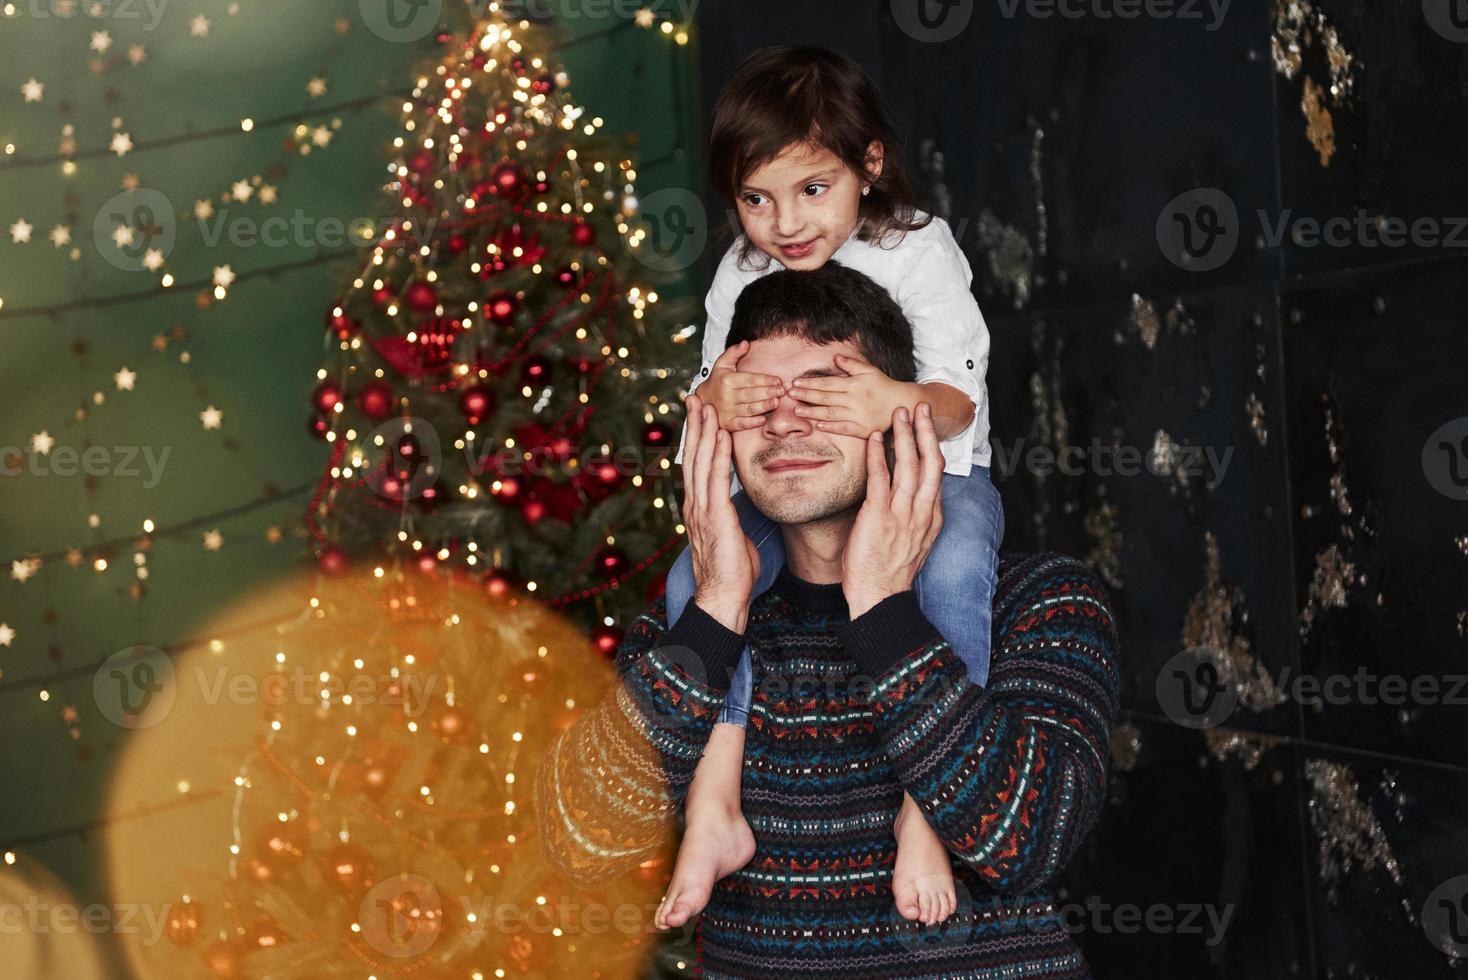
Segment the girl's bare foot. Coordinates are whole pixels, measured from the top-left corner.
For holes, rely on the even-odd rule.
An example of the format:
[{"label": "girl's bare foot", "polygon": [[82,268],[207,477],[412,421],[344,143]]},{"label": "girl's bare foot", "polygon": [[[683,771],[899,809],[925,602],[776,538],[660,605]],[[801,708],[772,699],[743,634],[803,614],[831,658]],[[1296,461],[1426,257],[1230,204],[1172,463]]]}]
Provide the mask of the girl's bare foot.
[{"label": "girl's bare foot", "polygon": [[715,882],[749,863],[755,852],[755,838],[740,809],[740,798],[745,729],[737,724],[715,724],[685,799],[685,828],[669,886],[654,916],[658,929],[679,928],[707,905]]},{"label": "girl's bare foot", "polygon": [[916,803],[905,791],[903,805],[894,823],[897,851],[893,877],[893,891],[899,913],[909,920],[917,920],[926,925],[941,923],[953,913],[957,906],[955,887],[948,852],[926,820]]},{"label": "girl's bare foot", "polygon": [[740,811],[710,806],[688,814],[683,838],[667,892],[659,906],[655,920],[659,929],[677,928],[702,911],[709,899],[715,882],[747,864],[755,853],[755,841],[752,830]]}]

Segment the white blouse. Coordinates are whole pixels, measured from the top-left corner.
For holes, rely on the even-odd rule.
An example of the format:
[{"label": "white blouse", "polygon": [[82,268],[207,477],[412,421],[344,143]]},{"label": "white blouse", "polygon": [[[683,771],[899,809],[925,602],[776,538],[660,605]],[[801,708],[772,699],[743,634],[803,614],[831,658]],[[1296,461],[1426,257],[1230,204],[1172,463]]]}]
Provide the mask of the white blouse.
[{"label": "white blouse", "polygon": [[[940,381],[968,394],[975,406],[974,420],[965,430],[941,442],[946,472],[967,477],[972,465],[990,465],[989,410],[985,381],[990,347],[989,333],[970,287],[973,272],[945,220],[936,217],[924,228],[906,233],[901,242],[886,248],[852,237],[838,249],[832,258],[868,276],[888,291],[910,321],[914,337],[914,357],[918,382]],[[736,298],[747,284],[783,266],[774,258],[757,271],[740,266],[736,257],[744,240],[741,236],[723,256],[705,302],[707,318],[702,343],[702,367],[690,384],[690,394],[707,378],[715,361],[724,352]],[[686,420],[675,462],[681,464],[687,431]],[[751,264],[763,264],[758,252],[751,257]]]}]

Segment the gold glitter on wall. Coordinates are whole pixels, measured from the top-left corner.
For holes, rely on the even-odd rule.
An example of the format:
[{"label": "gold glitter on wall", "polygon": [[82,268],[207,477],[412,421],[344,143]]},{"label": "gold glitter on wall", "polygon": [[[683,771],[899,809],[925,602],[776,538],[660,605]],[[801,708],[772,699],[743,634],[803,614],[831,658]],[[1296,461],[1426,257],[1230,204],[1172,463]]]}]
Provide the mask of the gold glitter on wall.
[{"label": "gold glitter on wall", "polygon": [[1309,792],[1308,809],[1311,828],[1317,840],[1318,873],[1331,901],[1337,900],[1339,882],[1357,866],[1366,871],[1384,870],[1399,887],[1403,880],[1400,866],[1369,803],[1361,797],[1357,780],[1348,767],[1318,759],[1306,761],[1305,770]]},{"label": "gold glitter on wall", "polygon": [[976,232],[979,248],[986,254],[990,272],[996,281],[1008,289],[1014,310],[1022,309],[1029,299],[1033,275],[1034,251],[1026,237],[1016,228],[1006,225],[986,208],[977,221]]},{"label": "gold glitter on wall", "polygon": [[1205,729],[1203,735],[1211,755],[1220,763],[1237,756],[1245,769],[1251,771],[1256,768],[1266,750],[1287,742],[1287,738],[1222,728]]},{"label": "gold glitter on wall", "polygon": [[[1110,588],[1119,589],[1123,587],[1122,556],[1123,537],[1118,508],[1103,498],[1099,504],[1086,514],[1083,522],[1086,533],[1091,537],[1093,544],[1085,560]],[[1105,484],[1100,484],[1100,492],[1104,498]]]},{"label": "gold glitter on wall", "polygon": [[1185,616],[1180,639],[1183,649],[1207,649],[1220,651],[1224,656],[1217,658],[1223,682],[1233,685],[1238,697],[1238,704],[1258,712],[1275,706],[1283,700],[1276,684],[1254,655],[1249,640],[1240,632],[1249,619],[1246,599],[1240,586],[1226,586],[1222,581],[1219,545],[1212,531],[1204,536],[1205,576],[1203,586],[1191,601]]},{"label": "gold glitter on wall", "polygon": [[[1365,539],[1374,538],[1374,532],[1351,500],[1333,403],[1329,395],[1322,394],[1320,398],[1324,419],[1326,446],[1331,468],[1329,496],[1340,519],[1339,540],[1317,553],[1304,607],[1298,616],[1301,641],[1308,640],[1312,626],[1329,610],[1346,607],[1355,588],[1367,586],[1368,581],[1359,552]],[[1318,515],[1320,508],[1307,504],[1301,508],[1301,518],[1312,519]],[[1384,597],[1378,593],[1378,605],[1384,604]]]},{"label": "gold glitter on wall", "polygon": [[1338,545],[1333,544],[1316,556],[1316,565],[1309,588],[1306,605],[1300,616],[1302,640],[1307,638],[1315,619],[1324,611],[1333,608],[1346,608],[1348,594],[1354,572],[1354,565],[1343,557]]},{"label": "gold glitter on wall", "polygon": [[1306,135],[1316,150],[1322,166],[1328,166],[1335,151],[1334,128],[1331,113],[1321,100],[1322,91],[1308,75],[1304,81],[1304,85],[1301,107],[1306,120]]},{"label": "gold glitter on wall", "polygon": [[1292,79],[1303,71],[1307,50],[1318,44],[1323,56],[1323,65],[1329,77],[1328,87],[1322,88],[1307,74],[1304,79],[1301,106],[1306,122],[1306,135],[1317,152],[1322,166],[1328,166],[1335,149],[1333,117],[1325,104],[1327,99],[1339,108],[1353,91],[1358,58],[1347,50],[1336,27],[1330,23],[1324,13],[1307,0],[1276,0],[1274,8],[1274,28],[1271,38],[1271,48],[1275,70],[1283,78]]},{"label": "gold glitter on wall", "polygon": [[1154,349],[1160,330],[1161,323],[1154,304],[1149,300],[1135,293],[1131,297],[1130,325],[1133,331],[1139,335],[1144,345],[1149,349]]},{"label": "gold glitter on wall", "polygon": [[1265,406],[1255,393],[1251,393],[1246,400],[1245,407],[1250,429],[1261,447],[1266,447],[1269,435],[1266,419]]},{"label": "gold glitter on wall", "polygon": [[1109,742],[1111,763],[1115,770],[1123,772],[1134,771],[1142,746],[1142,735],[1137,726],[1127,723],[1114,726]]}]

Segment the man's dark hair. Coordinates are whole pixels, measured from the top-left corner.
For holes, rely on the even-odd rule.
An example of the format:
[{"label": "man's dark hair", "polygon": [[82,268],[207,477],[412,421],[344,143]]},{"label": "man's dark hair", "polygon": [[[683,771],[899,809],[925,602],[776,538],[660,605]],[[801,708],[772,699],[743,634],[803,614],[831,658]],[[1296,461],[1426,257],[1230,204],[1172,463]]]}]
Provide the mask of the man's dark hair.
[{"label": "man's dark hair", "polygon": [[856,347],[861,356],[893,380],[914,381],[916,377],[912,327],[898,305],[887,291],[863,273],[832,260],[816,270],[778,270],[747,284],[736,301],[725,346],[774,337],[795,336],[817,345],[846,341]]}]

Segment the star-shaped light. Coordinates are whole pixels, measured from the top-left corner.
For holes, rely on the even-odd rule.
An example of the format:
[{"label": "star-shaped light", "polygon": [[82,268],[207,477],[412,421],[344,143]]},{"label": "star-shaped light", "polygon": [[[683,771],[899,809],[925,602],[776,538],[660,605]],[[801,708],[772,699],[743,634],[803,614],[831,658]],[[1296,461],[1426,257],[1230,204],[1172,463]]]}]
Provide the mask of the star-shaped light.
[{"label": "star-shaped light", "polygon": [[147,249],[143,259],[143,264],[146,269],[151,272],[156,272],[164,263],[164,257],[161,249]]},{"label": "star-shaped light", "polygon": [[129,61],[134,65],[140,65],[146,60],[147,56],[146,50],[144,46],[140,44],[135,44],[130,46],[128,53]]},{"label": "star-shaped light", "polygon": [[195,202],[194,209],[194,215],[197,220],[204,221],[211,217],[214,213],[214,206],[210,200],[202,199]]},{"label": "star-shaped light", "polygon": [[235,281],[236,275],[232,270],[231,266],[227,264],[215,268],[213,274],[213,282],[215,286],[227,288]]},{"label": "star-shaped light", "polygon": [[10,647],[16,635],[15,630],[6,623],[0,623],[0,646]]},{"label": "star-shaped light", "polygon": [[10,228],[13,243],[29,243],[34,226],[28,223],[24,218],[19,218]]},{"label": "star-shaped light", "polygon": [[116,385],[118,391],[133,391],[137,374],[125,366],[113,375]]},{"label": "star-shaped light", "polygon": [[205,549],[209,551],[217,551],[221,549],[223,542],[223,538],[221,533],[217,528],[203,533],[203,544]]},{"label": "star-shaped light", "polygon": [[104,31],[91,32],[90,49],[99,53],[105,53],[110,47],[112,43],[112,39],[109,32],[104,30]]},{"label": "star-shaped light", "polygon": [[655,24],[656,16],[651,8],[640,8],[635,15],[635,22],[639,27],[648,28]]},{"label": "star-shaped light", "polygon": [[132,150],[133,145],[129,134],[120,132],[114,134],[113,138],[110,144],[110,148],[117,156],[122,157]]},{"label": "star-shaped light", "polygon": [[329,129],[325,126],[317,126],[312,131],[312,142],[316,145],[322,147],[329,145],[333,135]]},{"label": "star-shaped light", "polygon": [[33,77],[22,85],[20,90],[24,97],[25,103],[41,102],[44,94],[44,84]]},{"label": "star-shaped light", "polygon": [[131,226],[124,224],[120,224],[116,226],[111,237],[114,243],[120,250],[129,247],[133,243],[135,236],[134,230]]},{"label": "star-shaped light", "polygon": [[61,717],[67,724],[74,724],[78,717],[78,709],[73,705],[66,705],[61,712]]},{"label": "star-shaped light", "polygon": [[265,184],[260,188],[259,195],[259,199],[262,204],[274,204],[278,199],[278,190],[274,185]]},{"label": "star-shaped light", "polygon": [[311,97],[318,98],[326,94],[328,90],[328,85],[324,78],[318,76],[313,78],[308,82],[307,89]]},{"label": "star-shaped light", "polygon": [[71,233],[69,227],[62,225],[57,225],[52,230],[49,236],[50,240],[57,249],[62,248],[71,243]]},{"label": "star-shaped light", "polygon": [[192,37],[204,37],[208,36],[211,23],[208,18],[201,14],[192,19],[190,26],[190,32]]},{"label": "star-shaped light", "polygon": [[199,416],[202,422],[204,429],[220,429],[222,425],[222,411],[210,405]]},{"label": "star-shaped light", "polygon": [[32,451],[43,455],[47,455],[55,444],[55,439],[44,430],[33,435],[31,439],[30,446]]},{"label": "star-shaped light", "polygon": [[233,199],[241,202],[245,202],[249,200],[253,193],[253,189],[248,181],[241,180],[232,184],[230,193]]},{"label": "star-shaped light", "polygon": [[65,560],[69,566],[75,568],[81,565],[84,557],[82,552],[79,548],[72,547],[66,552]]},{"label": "star-shaped light", "polygon": [[12,561],[12,578],[17,581],[24,582],[34,574],[39,565],[39,561],[35,559],[22,559]]},{"label": "star-shaped light", "polygon": [[265,537],[268,543],[275,544],[279,543],[283,537],[282,529],[277,525],[272,525],[265,530]]}]

